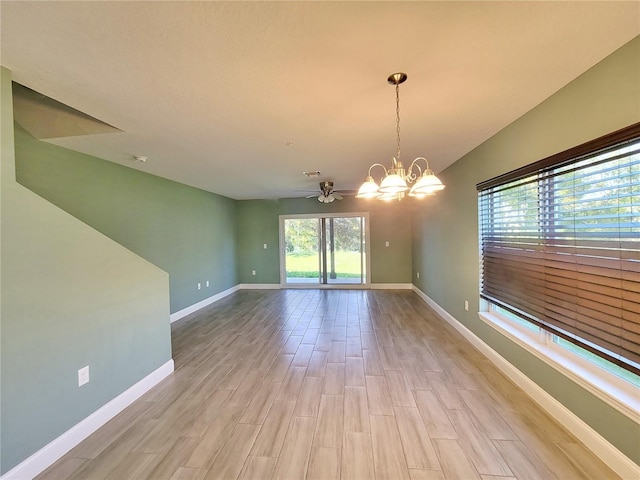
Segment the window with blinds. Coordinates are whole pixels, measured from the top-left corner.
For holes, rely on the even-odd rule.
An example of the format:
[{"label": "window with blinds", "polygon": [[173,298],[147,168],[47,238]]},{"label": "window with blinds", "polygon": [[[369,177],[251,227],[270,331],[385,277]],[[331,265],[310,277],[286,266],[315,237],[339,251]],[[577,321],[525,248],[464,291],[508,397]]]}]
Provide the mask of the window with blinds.
[{"label": "window with blinds", "polygon": [[481,297],[635,374],[640,374],[640,123],[494,179],[478,184],[481,258]]}]

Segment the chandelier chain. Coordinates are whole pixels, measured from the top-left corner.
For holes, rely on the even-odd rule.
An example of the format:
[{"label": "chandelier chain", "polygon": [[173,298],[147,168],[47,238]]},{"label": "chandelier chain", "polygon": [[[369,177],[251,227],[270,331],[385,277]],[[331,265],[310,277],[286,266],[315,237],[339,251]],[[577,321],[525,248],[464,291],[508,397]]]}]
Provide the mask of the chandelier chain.
[{"label": "chandelier chain", "polygon": [[400,159],[400,113],[399,90],[399,83],[396,83],[396,121],[397,143],[397,148],[396,159],[399,163]]}]

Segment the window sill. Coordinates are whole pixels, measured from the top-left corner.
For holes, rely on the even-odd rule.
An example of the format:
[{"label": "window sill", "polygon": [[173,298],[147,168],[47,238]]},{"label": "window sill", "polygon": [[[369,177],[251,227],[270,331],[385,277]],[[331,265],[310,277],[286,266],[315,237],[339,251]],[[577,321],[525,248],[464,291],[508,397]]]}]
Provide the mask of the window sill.
[{"label": "window sill", "polygon": [[516,324],[495,312],[479,312],[479,318],[487,324],[501,333],[600,399],[640,425],[640,389],[592,363],[565,349],[551,342],[546,343],[542,341],[539,334]]}]

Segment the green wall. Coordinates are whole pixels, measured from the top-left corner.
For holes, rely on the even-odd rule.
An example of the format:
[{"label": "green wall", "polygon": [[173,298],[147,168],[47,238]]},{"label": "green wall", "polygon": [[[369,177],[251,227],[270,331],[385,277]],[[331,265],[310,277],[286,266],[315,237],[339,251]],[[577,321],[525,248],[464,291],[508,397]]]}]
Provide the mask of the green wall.
[{"label": "green wall", "polygon": [[[0,473],[5,473],[146,376],[171,360],[168,275],[158,268],[16,183],[15,177],[13,117],[10,72],[2,67],[0,96],[1,164],[0,198],[1,298],[0,318],[1,354]],[[82,387],[77,387],[77,369],[90,365],[90,382]]]},{"label": "green wall", "polygon": [[[17,179],[20,183],[145,259],[169,273],[171,313],[181,310],[237,284],[235,240],[236,202],[231,199],[44,142],[36,140],[20,127],[16,126],[15,142]],[[196,289],[201,282],[201,290]]]},{"label": "green wall", "polygon": [[[238,274],[239,282],[245,284],[280,284],[280,272],[278,246],[279,242],[279,215],[323,213],[369,212],[370,221],[371,283],[411,283],[411,209],[416,207],[409,201],[386,203],[355,199],[350,196],[341,201],[336,201],[330,204],[322,204],[314,198],[308,199],[252,200],[239,201],[237,206],[238,216]],[[256,270],[256,276],[251,275],[251,270]],[[264,243],[268,245],[267,249],[262,248]],[[390,247],[384,246],[388,240]]]},{"label": "green wall", "polygon": [[[640,121],[640,36],[576,79],[551,97],[445,170],[439,175],[447,188],[435,199],[434,208],[414,214],[413,262],[413,283],[447,311],[635,462],[640,464],[640,450],[638,446],[640,426],[529,354],[478,319],[479,301],[479,266],[476,183],[493,177]],[[464,299],[470,300],[469,312],[464,310]],[[420,271],[420,279],[415,278]]]}]

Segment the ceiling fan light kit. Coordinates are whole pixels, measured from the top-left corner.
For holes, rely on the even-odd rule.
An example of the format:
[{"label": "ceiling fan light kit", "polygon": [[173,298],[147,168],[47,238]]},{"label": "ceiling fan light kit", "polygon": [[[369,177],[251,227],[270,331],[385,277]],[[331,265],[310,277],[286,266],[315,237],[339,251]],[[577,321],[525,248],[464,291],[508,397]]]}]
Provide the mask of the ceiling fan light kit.
[{"label": "ceiling fan light kit", "polygon": [[336,200],[341,200],[344,198],[338,194],[333,191],[334,186],[333,182],[326,181],[324,182],[320,182],[320,188],[321,194],[317,198],[319,202],[324,203],[330,203]]},{"label": "ceiling fan light kit", "polygon": [[[396,122],[397,144],[396,157],[393,158],[392,165],[388,168],[381,164],[375,163],[369,167],[368,175],[356,194],[356,198],[363,198],[368,199],[375,198],[386,201],[395,200],[401,201],[406,195],[419,199],[432,195],[445,187],[430,168],[427,160],[423,157],[419,157],[413,160],[408,169],[405,169],[400,159],[400,128],[399,85],[407,80],[407,75],[403,73],[394,73],[388,77],[388,83],[395,85],[396,93]],[[371,175],[373,167],[380,167],[385,171],[379,186]],[[419,165],[422,161],[425,165],[424,168]]]},{"label": "ceiling fan light kit", "polygon": [[335,199],[335,197],[331,194],[330,194],[326,196],[322,194],[318,197],[318,201],[319,201],[322,203],[330,203],[334,201]]}]

